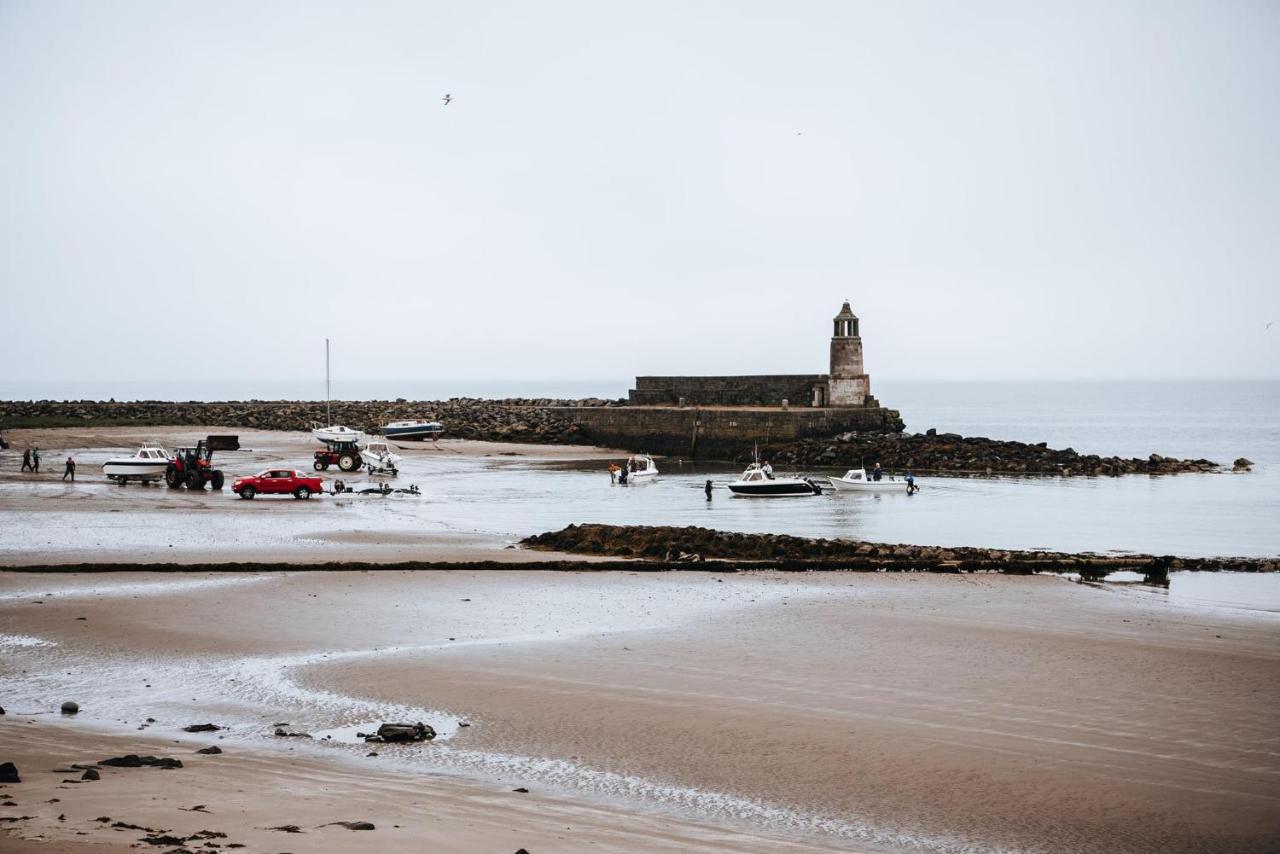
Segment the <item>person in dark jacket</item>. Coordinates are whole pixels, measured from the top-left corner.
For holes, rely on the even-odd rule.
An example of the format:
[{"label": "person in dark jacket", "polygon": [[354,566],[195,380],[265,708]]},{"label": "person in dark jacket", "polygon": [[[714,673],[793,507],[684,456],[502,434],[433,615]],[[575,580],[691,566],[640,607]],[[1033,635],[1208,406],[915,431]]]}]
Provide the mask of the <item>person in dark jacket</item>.
[{"label": "person in dark jacket", "polygon": [[706,480],[704,489],[707,501],[711,501],[712,497],[713,483],[711,479]]},{"label": "person in dark jacket", "polygon": [[61,480],[66,481],[70,477],[71,482],[75,482],[75,473],[76,465],[72,456],[68,455],[66,459],[64,474]]},{"label": "person in dark jacket", "polygon": [[37,446],[32,451],[32,471],[35,473],[39,473],[41,455]]},{"label": "person in dark jacket", "polygon": [[31,450],[28,448],[24,450],[23,454],[21,471],[34,471],[31,462]]},{"label": "person in dark jacket", "polygon": [[883,472],[881,465],[876,461],[874,468],[872,476],[873,481],[878,482],[882,480]]}]

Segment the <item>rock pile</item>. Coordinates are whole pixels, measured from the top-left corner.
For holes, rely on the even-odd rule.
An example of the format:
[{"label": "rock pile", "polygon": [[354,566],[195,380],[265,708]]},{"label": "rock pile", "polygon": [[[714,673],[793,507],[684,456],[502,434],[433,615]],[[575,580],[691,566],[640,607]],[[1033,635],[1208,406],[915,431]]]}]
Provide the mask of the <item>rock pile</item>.
[{"label": "rock pile", "polygon": [[[1218,470],[1219,464],[1208,460],[1184,460],[1165,457],[1154,453],[1146,458],[1127,458],[1080,453],[1071,448],[1051,449],[1043,442],[1033,444],[931,431],[921,434],[897,433],[845,433],[828,440],[811,439],[760,448],[760,455],[775,464],[833,467],[871,467],[878,461],[885,470],[900,472],[911,470],[916,473],[943,472],[986,474],[1083,475],[1112,476],[1127,474],[1168,474]],[[749,454],[739,459],[750,459]]]},{"label": "rock pile", "polygon": [[[268,430],[306,430],[325,420],[325,402],[256,400],[239,402],[186,402],[140,401],[136,402],[56,401],[0,402],[0,427],[165,426],[195,425]],[[445,437],[552,444],[584,442],[577,424],[551,407],[612,406],[618,402],[594,398],[579,400],[532,399],[487,400],[456,397],[447,401],[340,401],[331,403],[332,421],[369,432],[393,420],[422,419],[439,421],[445,425]]]},{"label": "rock pile", "polygon": [[960,547],[953,548],[843,540],[814,539],[772,534],[744,534],[697,527],[583,525],[528,537],[521,544],[533,549],[642,559],[672,563],[681,555],[696,555],[703,561],[726,561],[745,568],[826,569],[953,572],[970,571],[997,571],[1006,573],[1069,572],[1088,577],[1102,577],[1112,572],[1129,571],[1160,578],[1175,570],[1272,572],[1280,568],[1275,560],[1236,558],[1178,558],[1170,556],[1122,555]]}]

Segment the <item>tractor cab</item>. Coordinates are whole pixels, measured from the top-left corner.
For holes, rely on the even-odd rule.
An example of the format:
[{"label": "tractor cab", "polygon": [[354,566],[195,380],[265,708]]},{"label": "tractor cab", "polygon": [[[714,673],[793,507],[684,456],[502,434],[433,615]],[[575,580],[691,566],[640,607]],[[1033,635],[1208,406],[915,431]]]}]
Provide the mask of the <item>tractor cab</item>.
[{"label": "tractor cab", "polygon": [[207,483],[215,490],[220,490],[224,483],[224,476],[221,470],[212,467],[212,453],[216,450],[239,450],[238,436],[212,435],[203,440],[199,440],[195,448],[179,448],[167,468],[165,476],[167,484],[173,489],[185,485],[189,489],[203,489]]}]

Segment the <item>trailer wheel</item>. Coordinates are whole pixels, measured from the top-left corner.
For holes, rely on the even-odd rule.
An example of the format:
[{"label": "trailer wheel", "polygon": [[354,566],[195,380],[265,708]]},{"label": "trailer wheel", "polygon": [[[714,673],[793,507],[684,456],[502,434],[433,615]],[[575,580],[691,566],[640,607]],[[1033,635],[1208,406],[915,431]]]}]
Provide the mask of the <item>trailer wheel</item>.
[{"label": "trailer wheel", "polygon": [[361,460],[358,455],[344,454],[339,457],[338,464],[341,471],[348,472],[358,469],[361,464]]},{"label": "trailer wheel", "polygon": [[189,471],[185,480],[186,485],[189,490],[197,490],[203,488],[203,484],[198,473],[194,471]]},{"label": "trailer wheel", "polygon": [[295,498],[299,500],[308,500],[311,494],[311,490],[306,486],[299,486],[294,493]]},{"label": "trailer wheel", "polygon": [[222,470],[215,470],[210,477],[210,485],[213,490],[221,490],[224,485],[224,476]]},{"label": "trailer wheel", "polygon": [[239,494],[241,499],[252,500],[256,493],[256,489],[252,486],[244,486]]}]

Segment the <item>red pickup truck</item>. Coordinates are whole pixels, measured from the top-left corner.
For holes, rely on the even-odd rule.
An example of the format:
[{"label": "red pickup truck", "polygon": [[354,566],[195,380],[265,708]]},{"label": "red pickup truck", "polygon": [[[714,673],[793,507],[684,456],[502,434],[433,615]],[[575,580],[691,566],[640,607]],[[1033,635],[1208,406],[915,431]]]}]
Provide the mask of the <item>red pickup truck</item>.
[{"label": "red pickup truck", "polygon": [[239,478],[232,485],[232,490],[243,499],[252,499],[258,494],[292,494],[296,499],[306,500],[314,493],[323,492],[323,481],[319,477],[304,475],[293,469],[273,469],[264,471],[256,475]]}]

